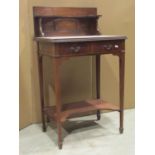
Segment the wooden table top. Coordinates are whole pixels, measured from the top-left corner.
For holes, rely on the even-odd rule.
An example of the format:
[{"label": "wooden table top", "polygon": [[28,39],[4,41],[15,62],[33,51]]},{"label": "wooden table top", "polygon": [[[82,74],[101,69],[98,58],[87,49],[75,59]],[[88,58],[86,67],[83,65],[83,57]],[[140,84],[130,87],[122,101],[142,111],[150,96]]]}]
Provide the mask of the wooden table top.
[{"label": "wooden table top", "polygon": [[127,39],[127,37],[123,35],[86,35],[82,36],[60,36],[44,37],[36,37],[33,39],[39,42],[47,42],[56,43],[71,42],[81,42],[96,41],[111,40],[122,40]]}]

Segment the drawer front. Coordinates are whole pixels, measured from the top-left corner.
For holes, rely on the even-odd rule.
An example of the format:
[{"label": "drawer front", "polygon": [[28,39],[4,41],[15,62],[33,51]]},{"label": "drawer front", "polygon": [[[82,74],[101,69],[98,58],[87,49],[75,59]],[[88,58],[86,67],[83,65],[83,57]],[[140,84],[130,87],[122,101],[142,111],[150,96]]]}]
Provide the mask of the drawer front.
[{"label": "drawer front", "polygon": [[88,43],[62,43],[62,44],[60,43],[56,45],[56,54],[59,56],[74,56],[85,55],[89,53],[90,51],[90,44]]},{"label": "drawer front", "polygon": [[93,44],[93,48],[92,49],[94,53],[109,53],[122,52],[120,51],[124,50],[124,42],[122,41],[99,41],[101,42],[96,42]]}]

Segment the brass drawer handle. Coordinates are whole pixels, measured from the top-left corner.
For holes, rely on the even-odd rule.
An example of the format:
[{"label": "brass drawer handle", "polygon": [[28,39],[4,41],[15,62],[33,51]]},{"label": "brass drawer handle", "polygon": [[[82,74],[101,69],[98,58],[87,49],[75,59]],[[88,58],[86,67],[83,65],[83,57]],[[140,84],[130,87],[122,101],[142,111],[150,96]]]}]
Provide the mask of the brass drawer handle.
[{"label": "brass drawer handle", "polygon": [[109,45],[103,45],[103,47],[107,50],[111,50],[113,46],[112,44],[107,44]]},{"label": "brass drawer handle", "polygon": [[80,51],[81,47],[80,46],[72,47],[74,46],[70,47],[70,50],[73,52],[78,53]]}]

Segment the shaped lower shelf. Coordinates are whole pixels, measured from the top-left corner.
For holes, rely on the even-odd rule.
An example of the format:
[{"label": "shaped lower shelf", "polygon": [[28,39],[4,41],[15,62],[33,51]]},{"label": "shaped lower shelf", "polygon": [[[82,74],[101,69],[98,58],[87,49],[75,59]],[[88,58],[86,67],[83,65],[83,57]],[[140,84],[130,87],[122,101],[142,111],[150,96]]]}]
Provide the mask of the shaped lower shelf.
[{"label": "shaped lower shelf", "polygon": [[[87,100],[79,102],[65,104],[62,106],[62,110],[60,115],[60,119],[62,123],[63,122],[68,118],[75,114],[78,114],[92,111],[99,110],[108,110],[119,111],[119,107],[113,104],[107,102],[100,99],[95,99],[97,100]],[[48,106],[44,108],[44,111],[47,116],[51,119],[57,120],[58,114],[57,116],[56,110],[56,106]]]}]

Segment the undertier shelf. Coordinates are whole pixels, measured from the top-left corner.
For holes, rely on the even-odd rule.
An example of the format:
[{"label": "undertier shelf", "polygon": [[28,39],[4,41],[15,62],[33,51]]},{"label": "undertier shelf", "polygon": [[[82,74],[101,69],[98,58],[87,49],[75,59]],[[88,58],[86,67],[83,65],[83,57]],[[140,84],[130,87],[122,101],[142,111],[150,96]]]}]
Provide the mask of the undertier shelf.
[{"label": "undertier shelf", "polygon": [[[81,114],[87,112],[98,110],[106,110],[119,111],[119,107],[113,104],[107,102],[100,99],[95,99],[97,100],[87,100],[79,102],[65,104],[62,106],[62,110],[60,116],[59,115],[61,122],[64,122],[65,120],[73,115],[77,114]],[[56,110],[56,106],[48,106],[44,108],[44,113],[51,119],[57,120],[58,114],[57,116]]]}]

